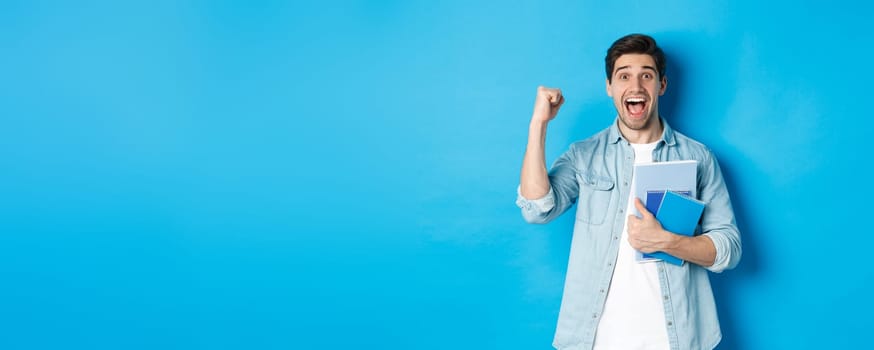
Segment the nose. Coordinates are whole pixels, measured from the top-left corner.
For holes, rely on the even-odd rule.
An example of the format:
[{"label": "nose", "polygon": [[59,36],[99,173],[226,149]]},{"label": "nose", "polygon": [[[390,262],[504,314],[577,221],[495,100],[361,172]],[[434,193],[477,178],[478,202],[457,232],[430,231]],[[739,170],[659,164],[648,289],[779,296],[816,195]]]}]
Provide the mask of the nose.
[{"label": "nose", "polygon": [[628,85],[628,91],[637,94],[645,93],[646,89],[645,88],[645,82],[643,78],[639,76],[629,78]]},{"label": "nose", "polygon": [[630,84],[631,82],[631,87],[635,90],[640,90],[643,85],[641,77],[637,76],[632,78]]}]

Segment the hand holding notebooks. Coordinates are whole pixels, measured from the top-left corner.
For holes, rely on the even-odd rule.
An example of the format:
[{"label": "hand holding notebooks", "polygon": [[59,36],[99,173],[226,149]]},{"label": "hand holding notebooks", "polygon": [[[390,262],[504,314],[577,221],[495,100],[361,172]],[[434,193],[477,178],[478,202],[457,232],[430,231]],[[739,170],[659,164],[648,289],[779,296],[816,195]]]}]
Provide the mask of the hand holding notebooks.
[{"label": "hand holding notebooks", "polygon": [[[672,191],[666,191],[655,215],[656,218],[661,224],[664,229],[673,233],[689,236],[693,236],[701,216],[705,207],[705,203],[679,193]],[[658,258],[675,265],[682,265],[683,260],[663,252],[656,252],[649,254],[644,254],[644,257]]]},{"label": "hand holding notebooks", "polygon": [[[634,164],[634,185],[633,192],[635,197],[640,198],[643,203],[652,213],[656,215],[664,193],[669,190],[687,194],[694,199],[697,195],[697,161],[691,160]],[[636,261],[651,261],[657,259],[638,252]],[[632,207],[635,215],[642,217],[636,208]]]}]

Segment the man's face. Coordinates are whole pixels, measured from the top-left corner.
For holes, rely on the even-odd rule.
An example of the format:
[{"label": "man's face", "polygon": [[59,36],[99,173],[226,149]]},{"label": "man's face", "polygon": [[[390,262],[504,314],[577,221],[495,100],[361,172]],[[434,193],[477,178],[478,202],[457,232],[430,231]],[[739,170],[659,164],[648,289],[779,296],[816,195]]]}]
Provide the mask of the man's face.
[{"label": "man's face", "polygon": [[666,77],[659,77],[655,62],[650,55],[642,54],[624,54],[616,60],[612,74],[612,82],[608,79],[606,85],[608,96],[612,97],[621,122],[628,128],[634,130],[644,130],[654,125],[658,125],[658,97],[664,94],[666,87]]}]

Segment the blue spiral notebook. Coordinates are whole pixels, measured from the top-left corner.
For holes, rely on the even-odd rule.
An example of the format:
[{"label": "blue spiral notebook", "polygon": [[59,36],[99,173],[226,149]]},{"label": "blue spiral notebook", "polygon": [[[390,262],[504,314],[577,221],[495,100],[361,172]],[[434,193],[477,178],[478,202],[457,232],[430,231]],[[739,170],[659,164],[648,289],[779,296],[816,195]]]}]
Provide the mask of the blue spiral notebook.
[{"label": "blue spiral notebook", "polygon": [[[706,203],[690,197],[686,194],[673,191],[664,191],[660,203],[655,211],[650,210],[655,216],[665,230],[678,234],[689,236],[693,236],[702,214]],[[645,258],[656,258],[675,265],[682,265],[684,261],[678,258],[663,252],[655,252],[648,254],[643,254]],[[655,206],[655,202],[658,195],[653,191],[649,192],[655,194],[651,197],[648,195],[647,207]]]}]

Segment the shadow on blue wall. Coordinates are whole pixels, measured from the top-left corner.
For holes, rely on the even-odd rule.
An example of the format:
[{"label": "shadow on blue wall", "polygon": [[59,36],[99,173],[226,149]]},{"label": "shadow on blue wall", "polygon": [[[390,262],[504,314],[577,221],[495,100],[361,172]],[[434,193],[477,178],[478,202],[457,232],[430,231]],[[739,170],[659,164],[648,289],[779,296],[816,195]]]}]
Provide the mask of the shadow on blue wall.
[{"label": "shadow on blue wall", "polygon": [[737,304],[743,301],[737,298],[741,293],[735,289],[736,282],[747,279],[754,279],[761,269],[759,255],[757,250],[756,237],[757,230],[750,224],[758,220],[753,220],[749,211],[750,205],[746,199],[751,197],[743,195],[743,190],[735,180],[741,171],[749,171],[750,167],[742,168],[738,163],[722,161],[720,165],[729,191],[732,195],[732,200],[738,227],[740,231],[742,240],[743,255],[739,264],[734,270],[711,276],[711,281],[716,299],[723,336],[719,349],[741,349],[746,347],[742,346],[744,337],[737,329],[739,319],[734,311]]},{"label": "shadow on blue wall", "polygon": [[[736,160],[746,158],[730,145],[721,140],[702,139],[695,135],[720,135],[714,128],[720,118],[731,118],[727,111],[732,96],[724,94],[710,94],[706,91],[690,90],[688,86],[697,84],[687,84],[687,74],[706,74],[707,80],[723,89],[733,89],[736,78],[731,76],[735,70],[724,65],[724,60],[719,61],[722,66],[711,66],[707,60],[708,54],[715,54],[706,40],[686,34],[668,33],[657,35],[667,57],[668,90],[660,100],[660,111],[674,129],[704,143],[716,154],[730,194],[742,240],[743,256],[738,266],[733,270],[711,275],[711,281],[716,300],[723,337],[718,349],[745,349],[744,335],[739,333],[739,318],[735,312],[737,300],[736,282],[752,278],[760,271],[760,261],[755,240],[755,228],[750,224],[759,221],[752,219],[748,200],[751,196],[744,195],[744,189],[738,181],[740,172],[754,171],[755,167],[747,166]],[[706,110],[713,112],[708,115],[700,115],[696,101],[706,101]],[[732,44],[718,46],[724,50]]]}]

